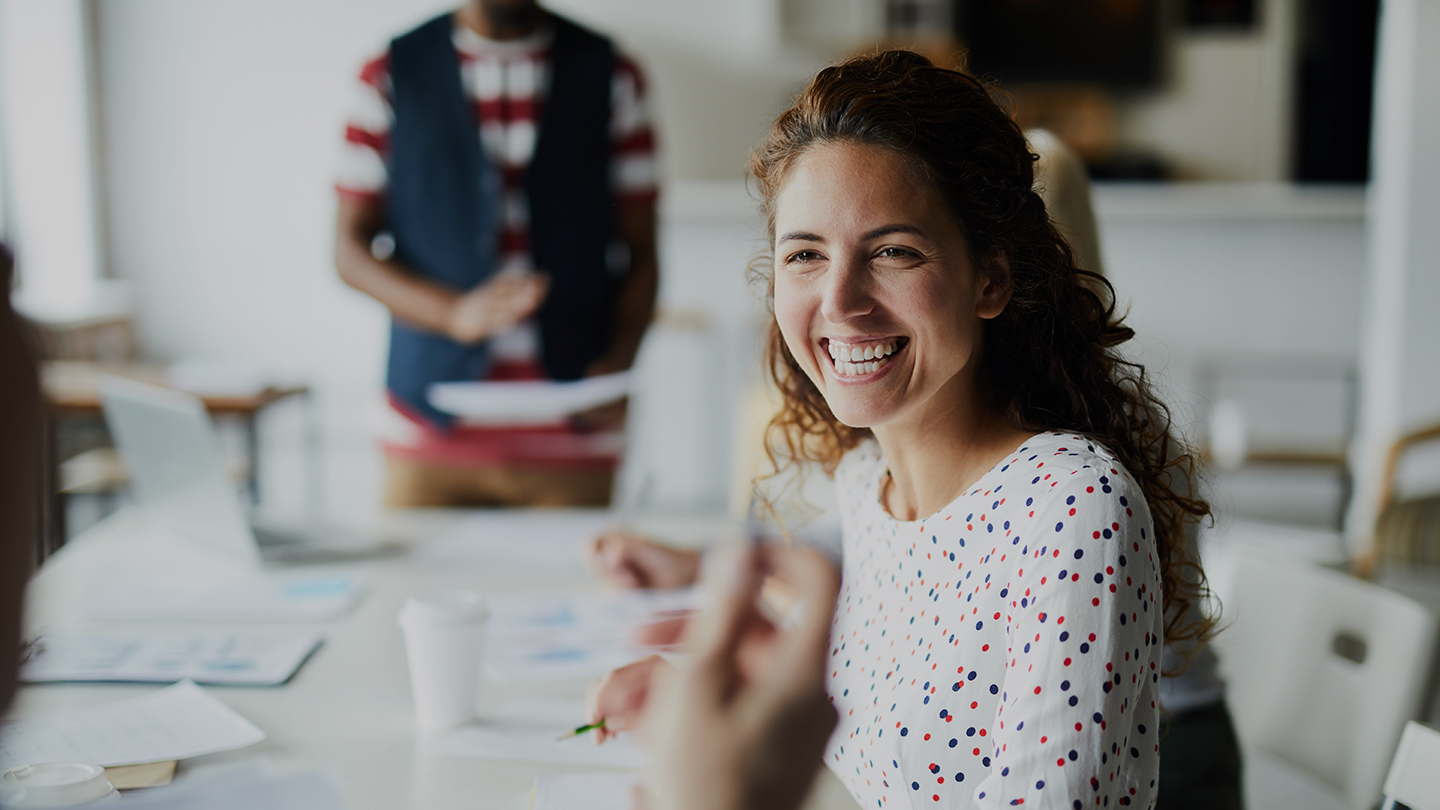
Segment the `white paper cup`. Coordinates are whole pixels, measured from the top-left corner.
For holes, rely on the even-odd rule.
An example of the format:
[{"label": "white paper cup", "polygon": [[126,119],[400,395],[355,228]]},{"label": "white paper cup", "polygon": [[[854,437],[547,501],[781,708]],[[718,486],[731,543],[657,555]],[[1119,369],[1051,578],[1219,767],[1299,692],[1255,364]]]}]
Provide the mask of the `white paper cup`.
[{"label": "white paper cup", "polygon": [[425,733],[448,730],[475,720],[486,618],[488,614],[480,595],[467,591],[452,591],[432,596],[409,598],[401,609],[398,620],[404,634],[418,728]]}]

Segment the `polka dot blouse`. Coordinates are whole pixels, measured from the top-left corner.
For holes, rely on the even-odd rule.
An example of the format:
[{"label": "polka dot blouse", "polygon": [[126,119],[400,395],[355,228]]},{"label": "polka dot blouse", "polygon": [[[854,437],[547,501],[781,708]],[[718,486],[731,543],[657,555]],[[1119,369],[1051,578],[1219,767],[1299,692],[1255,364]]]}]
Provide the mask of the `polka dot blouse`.
[{"label": "polka dot blouse", "polygon": [[896,521],[879,503],[887,463],[873,440],[846,454],[837,472],[844,542],[843,585],[835,613],[827,688],[840,720],[826,750],[826,761],[864,808],[1151,807],[1158,789],[1157,697],[1163,632],[1159,571],[1149,514],[1138,486],[1104,448],[1073,434],[1047,433],[1033,437],[938,513],[919,521]]}]

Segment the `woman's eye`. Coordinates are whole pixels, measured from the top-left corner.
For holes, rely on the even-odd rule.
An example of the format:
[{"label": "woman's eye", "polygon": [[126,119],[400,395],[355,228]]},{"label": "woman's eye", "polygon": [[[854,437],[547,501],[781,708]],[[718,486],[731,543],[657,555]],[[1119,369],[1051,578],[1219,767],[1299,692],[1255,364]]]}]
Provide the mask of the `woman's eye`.
[{"label": "woman's eye", "polygon": [[890,246],[881,249],[877,255],[881,258],[896,259],[907,259],[916,257],[915,252],[901,247]]},{"label": "woman's eye", "polygon": [[807,250],[803,250],[789,255],[786,259],[786,264],[799,264],[808,263],[819,258],[819,254],[814,251]]}]

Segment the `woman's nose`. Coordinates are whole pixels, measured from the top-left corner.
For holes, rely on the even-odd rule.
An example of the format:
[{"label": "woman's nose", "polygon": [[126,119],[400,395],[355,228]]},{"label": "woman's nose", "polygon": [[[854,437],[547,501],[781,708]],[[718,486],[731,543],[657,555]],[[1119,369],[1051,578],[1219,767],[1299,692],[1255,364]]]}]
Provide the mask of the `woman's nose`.
[{"label": "woman's nose", "polygon": [[863,262],[846,260],[833,262],[827,273],[821,312],[823,317],[830,323],[842,323],[856,317],[868,314],[875,308],[871,290],[869,274]]}]

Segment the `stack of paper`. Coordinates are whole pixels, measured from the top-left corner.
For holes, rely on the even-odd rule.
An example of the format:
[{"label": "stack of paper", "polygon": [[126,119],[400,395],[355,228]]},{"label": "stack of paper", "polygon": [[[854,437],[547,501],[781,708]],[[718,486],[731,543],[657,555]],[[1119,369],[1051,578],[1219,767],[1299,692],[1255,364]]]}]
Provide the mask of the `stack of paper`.
[{"label": "stack of paper", "polygon": [[89,708],[57,713],[0,724],[0,769],[34,763],[79,761],[111,766],[181,759],[244,747],[265,739],[265,733],[190,681],[185,681],[139,698]]},{"label": "stack of paper", "polygon": [[317,633],[237,633],[233,632],[167,633],[116,631],[75,631],[43,634],[31,647],[31,657],[21,670],[21,680],[32,683],[61,681],[173,683],[185,679],[212,685],[274,686],[286,683],[323,640]]},{"label": "stack of paper", "polygon": [[639,775],[630,773],[579,773],[575,774],[542,774],[536,778],[532,810],[632,810],[636,805],[634,801],[635,792],[642,787],[643,781]]},{"label": "stack of paper", "polygon": [[332,771],[318,770],[282,775],[277,774],[265,762],[253,763],[202,779],[178,782],[169,787],[124,796],[123,806],[129,810],[252,810],[344,810],[344,802],[338,780]]},{"label": "stack of paper", "polygon": [[570,415],[618,400],[627,395],[630,389],[630,371],[566,382],[519,381],[509,382],[463,382],[437,383],[429,387],[427,397],[431,405],[438,410],[460,417],[467,424],[522,425],[554,424]]},{"label": "stack of paper", "polygon": [[587,736],[559,739],[560,736],[584,723],[584,701],[547,700],[528,698],[509,701],[491,712],[481,721],[453,731],[439,741],[435,750],[439,755],[499,761],[559,764],[639,769],[645,764],[644,753],[631,734],[625,734],[598,746]]},{"label": "stack of paper", "polygon": [[486,601],[490,612],[484,666],[486,676],[501,683],[518,683],[595,677],[655,652],[635,641],[641,627],[669,615],[694,609],[698,603],[698,591],[690,589],[673,591],[629,591],[570,594],[517,594],[494,597]]},{"label": "stack of paper", "polygon": [[179,577],[158,575],[117,578],[109,581],[87,600],[85,607],[90,617],[107,620],[286,621],[323,621],[344,616],[362,599],[366,591],[362,583],[350,576],[256,573],[240,575]]},{"label": "stack of paper", "polygon": [[584,566],[585,546],[617,521],[610,511],[591,509],[568,509],[564,510],[506,510],[483,513],[468,517],[430,539],[415,552],[414,559],[433,564],[474,563],[532,564],[579,571]]}]

